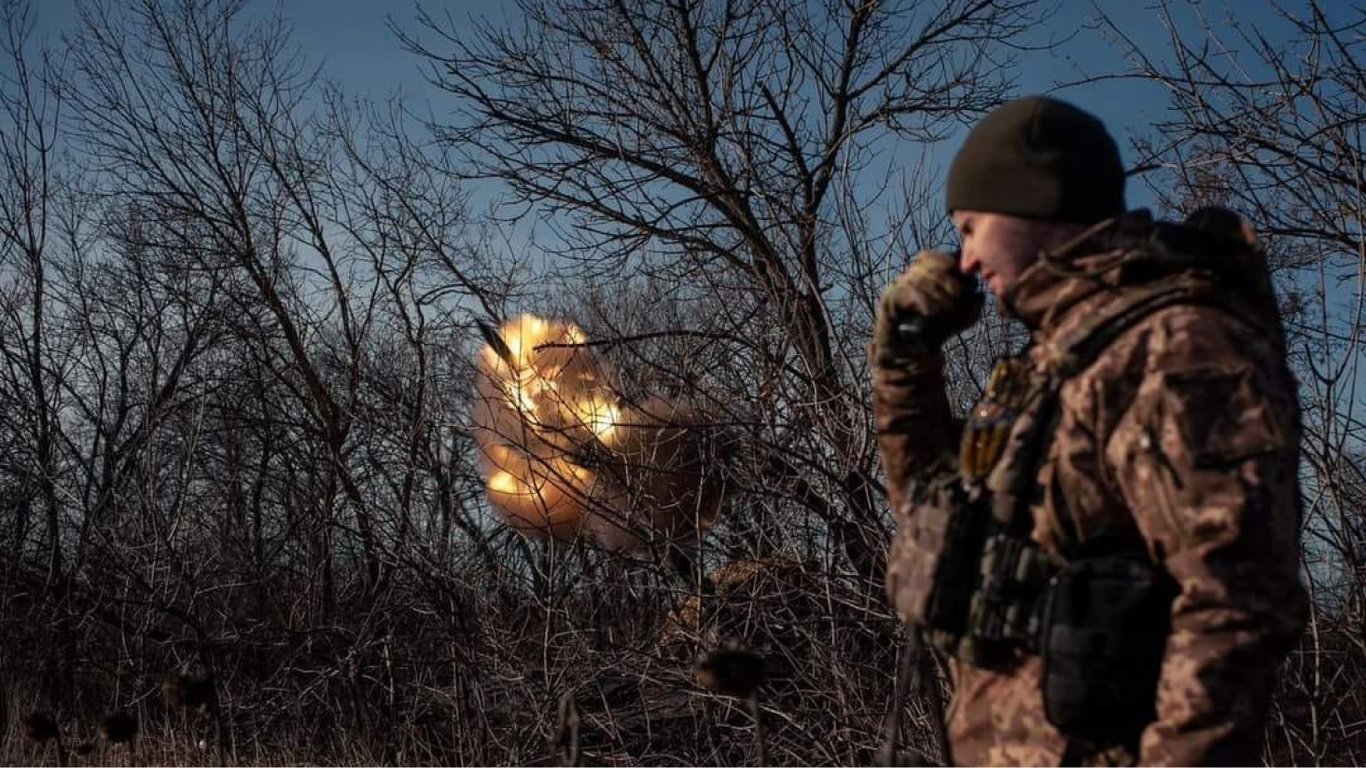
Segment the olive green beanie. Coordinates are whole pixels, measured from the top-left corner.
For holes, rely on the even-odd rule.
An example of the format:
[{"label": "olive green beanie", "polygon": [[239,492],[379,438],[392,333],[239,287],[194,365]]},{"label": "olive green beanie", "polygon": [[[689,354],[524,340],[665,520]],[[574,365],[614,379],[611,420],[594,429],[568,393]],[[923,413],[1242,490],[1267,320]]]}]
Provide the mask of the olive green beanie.
[{"label": "olive green beanie", "polygon": [[1091,224],[1124,212],[1124,172],[1116,144],[1098,118],[1066,102],[1049,97],[1031,96],[1008,102],[988,113],[970,132],[949,168],[946,199],[948,211],[969,210]]}]

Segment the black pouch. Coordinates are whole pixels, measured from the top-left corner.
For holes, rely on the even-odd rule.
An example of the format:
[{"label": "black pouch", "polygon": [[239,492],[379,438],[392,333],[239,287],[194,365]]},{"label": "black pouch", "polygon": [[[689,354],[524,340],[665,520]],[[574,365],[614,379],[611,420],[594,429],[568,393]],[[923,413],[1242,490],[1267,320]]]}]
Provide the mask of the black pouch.
[{"label": "black pouch", "polygon": [[1171,604],[1177,590],[1171,578],[1139,556],[1115,555],[1074,560],[1049,582],[1039,646],[1043,661],[1043,697],[1048,720],[1065,734],[1103,742],[1131,740],[1155,717],[1156,687],[1170,626]]}]

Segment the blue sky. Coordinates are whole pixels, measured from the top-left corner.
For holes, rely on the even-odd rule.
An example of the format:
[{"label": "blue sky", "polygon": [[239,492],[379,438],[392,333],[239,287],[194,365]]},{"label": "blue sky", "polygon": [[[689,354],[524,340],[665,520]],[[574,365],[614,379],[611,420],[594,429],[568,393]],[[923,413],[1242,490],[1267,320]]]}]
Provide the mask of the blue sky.
[{"label": "blue sky", "polygon": [[[417,22],[419,3],[433,16],[463,24],[475,19],[515,23],[519,12],[515,2],[495,0],[406,0],[397,3],[378,0],[246,0],[247,13],[264,16],[278,12],[284,17],[306,62],[320,66],[323,77],[338,83],[349,97],[379,100],[400,92],[414,112],[440,117],[455,106],[449,96],[427,84],[423,62],[403,49],[389,22],[430,41]],[[1035,46],[1058,42],[1052,49],[1020,52],[1018,65],[1007,74],[1015,80],[1017,93],[1053,92],[1097,114],[1114,132],[1128,165],[1138,160],[1129,143],[1136,132],[1145,131],[1166,109],[1165,93],[1156,85],[1125,79],[1057,89],[1091,75],[1120,73],[1128,67],[1118,48],[1093,28],[1098,6],[1139,45],[1161,60],[1169,42],[1153,0],[1043,0],[1042,5],[1055,7],[1049,20],[1032,31],[1028,42]],[[75,29],[77,0],[31,0],[37,15],[37,43],[60,49],[62,35]],[[927,149],[908,142],[879,142],[879,152],[894,171],[912,167],[925,152],[933,169],[943,170],[961,140],[961,133]],[[1209,18],[1219,21],[1235,11],[1242,21],[1276,37],[1279,26],[1266,0],[1214,0],[1200,4]],[[554,243],[557,235],[528,216],[506,233],[510,245],[522,252],[533,242]],[[470,182],[466,187],[476,210],[483,210],[498,197],[502,189]],[[1142,180],[1130,179],[1127,198],[1131,207],[1151,207],[1152,197]],[[1185,0],[1171,0],[1188,16]],[[920,243],[924,246],[945,246],[951,243]]]},{"label": "blue sky", "polygon": [[[417,4],[412,2],[386,2],[379,0],[247,0],[248,11],[265,15],[277,9],[291,23],[294,40],[309,59],[323,64],[325,75],[346,85],[353,94],[367,93],[380,98],[396,88],[422,91],[423,81],[414,58],[404,52],[386,24],[390,17],[406,28],[414,27]],[[75,27],[77,0],[34,0],[39,34],[55,37]],[[423,6],[436,13],[447,11],[456,19],[472,16],[496,19],[515,11],[515,5],[494,0],[461,0],[447,3],[426,2]]]},{"label": "blue sky", "polygon": [[[420,61],[404,51],[387,24],[391,21],[416,32],[418,2],[383,2],[379,0],[248,0],[249,12],[267,15],[278,9],[291,25],[294,39],[309,62],[320,64],[324,77],[337,82],[353,97],[380,99],[400,91],[418,111],[432,110],[437,116],[448,106],[444,95],[426,84]],[[1053,91],[1061,83],[1073,82],[1086,75],[1119,72],[1126,67],[1119,51],[1090,26],[1098,4],[1138,43],[1153,51],[1163,51],[1168,43],[1152,0],[1056,0],[1056,13],[1033,33],[1033,42],[1065,41],[1054,50],[1022,53],[1015,75],[1019,93]],[[1165,110],[1165,98],[1157,86],[1130,81],[1112,81],[1055,91],[1100,116],[1114,132],[1129,164],[1136,161],[1128,140],[1136,130],[1142,130]],[[497,0],[422,1],[422,6],[435,16],[447,15],[460,22],[473,18],[504,19],[517,15],[516,4]],[[74,27],[76,0],[35,0],[39,36],[56,43],[62,33]],[[1235,9],[1242,20],[1275,32],[1275,18],[1264,1],[1220,0],[1204,4],[1210,17],[1218,19]],[[932,163],[945,165],[957,143],[956,137],[930,150]],[[1130,206],[1150,205],[1151,197],[1140,182],[1130,181]],[[920,148],[903,146],[891,161],[916,157]],[[479,198],[493,195],[496,190],[473,190]]]},{"label": "blue sky", "polygon": [[[432,94],[414,57],[404,51],[386,24],[390,19],[407,29],[416,29],[417,3],[360,0],[248,0],[249,10],[266,15],[277,8],[291,24],[294,39],[308,59],[322,64],[324,75],[343,84],[351,95],[381,97],[401,89],[407,96],[420,98]],[[1078,35],[1060,52],[1028,54],[1018,74],[1022,91],[1044,90],[1059,81],[1075,79],[1077,64],[1094,71],[1121,66],[1120,58],[1093,33]],[[1135,120],[1132,83],[1122,87],[1090,88],[1075,95],[1079,102],[1116,126]],[[448,14],[456,20],[482,17],[494,20],[516,15],[515,4],[496,0],[458,0],[444,3],[427,1],[421,4],[435,15]],[[39,35],[55,42],[63,32],[74,28],[76,0],[36,0],[35,5]],[[1076,31],[1093,12],[1087,0],[1063,0],[1051,23],[1038,34],[1062,38]],[[1106,10],[1129,24],[1152,16],[1140,4],[1116,2]],[[1158,107],[1156,100],[1141,106]],[[1144,21],[1142,33],[1153,25]]]}]

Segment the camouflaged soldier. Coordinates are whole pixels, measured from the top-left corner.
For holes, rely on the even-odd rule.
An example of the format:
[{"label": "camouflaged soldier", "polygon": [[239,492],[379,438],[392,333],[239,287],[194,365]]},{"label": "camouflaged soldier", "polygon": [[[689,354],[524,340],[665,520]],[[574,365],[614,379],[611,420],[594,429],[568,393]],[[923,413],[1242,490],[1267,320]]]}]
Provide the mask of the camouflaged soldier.
[{"label": "camouflaged soldier", "polygon": [[[1250,764],[1259,760],[1263,728],[1278,667],[1303,627],[1306,602],[1298,577],[1298,404],[1256,239],[1229,237],[1198,225],[1155,222],[1144,212],[1125,212],[1122,168],[1116,146],[1098,119],[1062,101],[1038,97],[1011,102],[991,113],[970,133],[949,171],[946,203],[963,244],[960,256],[924,251],[883,296],[871,352],[880,447],[898,527],[889,558],[888,594],[901,617],[950,658],[955,694],[947,718],[953,761],[966,764]],[[983,278],[1003,308],[1032,331],[1027,349],[998,363],[982,400],[961,423],[953,418],[944,392],[942,342],[977,321],[982,303],[973,275]]]}]

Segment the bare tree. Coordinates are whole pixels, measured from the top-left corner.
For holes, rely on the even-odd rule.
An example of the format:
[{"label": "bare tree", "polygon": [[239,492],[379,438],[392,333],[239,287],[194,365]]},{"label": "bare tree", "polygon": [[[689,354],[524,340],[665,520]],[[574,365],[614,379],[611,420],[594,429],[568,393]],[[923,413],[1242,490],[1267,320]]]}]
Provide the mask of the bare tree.
[{"label": "bare tree", "polygon": [[4,123],[0,136],[0,183],[7,192],[0,197],[0,276],[6,278],[3,309],[5,370],[10,401],[8,425],[17,431],[9,439],[20,440],[33,452],[26,465],[12,469],[16,504],[13,546],[22,556],[31,522],[30,501],[36,501],[45,532],[48,579],[61,579],[64,569],[56,482],[60,372],[49,365],[57,348],[51,332],[49,242],[55,235],[60,182],[56,177],[56,128],[62,101],[54,97],[45,79],[54,75],[53,67],[31,68],[30,38],[34,27],[31,8],[24,2],[5,2],[0,8],[4,28],[3,53],[8,70],[0,100]]},{"label": "bare tree", "polygon": [[[878,209],[883,167],[898,137],[923,143],[944,137],[957,123],[1000,100],[1009,84],[999,74],[1010,44],[1032,21],[1030,2],[945,2],[902,5],[858,2],[556,2],[520,3],[524,23],[519,31],[477,22],[467,34],[455,20],[422,15],[422,28],[439,42],[404,33],[408,47],[427,58],[434,83],[456,97],[458,117],[434,127],[443,141],[466,158],[473,176],[504,182],[514,201],[559,215],[558,253],[585,278],[647,275],[683,301],[704,301],[716,312],[703,327],[671,330],[696,333],[706,351],[695,370],[723,375],[715,361],[740,361],[733,378],[719,387],[681,369],[678,383],[736,423],[755,423],[754,399],[741,393],[781,381],[770,393],[782,416],[750,434],[764,449],[754,475],[767,477],[765,489],[794,500],[837,538],[854,570],[874,579],[880,571],[886,531],[879,505],[862,359],[873,295],[907,257],[890,235],[914,217]],[[943,218],[919,208],[920,223]],[[918,231],[942,235],[932,223]]]},{"label": "bare tree", "polygon": [[[152,697],[159,675],[182,664],[208,666],[225,686],[274,680],[232,715],[257,728],[324,689],[318,709],[355,725],[432,705],[413,685],[443,662],[432,658],[412,680],[394,676],[394,663],[446,622],[470,622],[463,595],[500,579],[458,426],[468,395],[467,300],[486,313],[501,278],[480,296],[491,258],[469,231],[461,195],[445,174],[435,181],[413,143],[374,121],[347,124],[299,62],[278,19],[253,20],[234,1],[85,3],[64,70],[32,72],[26,5],[9,3],[3,20],[16,79],[5,84],[0,207],[0,446],[0,514],[8,550],[1,617],[9,643],[0,667],[7,689],[77,714]],[[372,757],[415,739],[417,730],[393,733]],[[371,697],[363,682],[383,676],[388,697]],[[407,620],[414,633],[395,641],[395,628]]]}]

